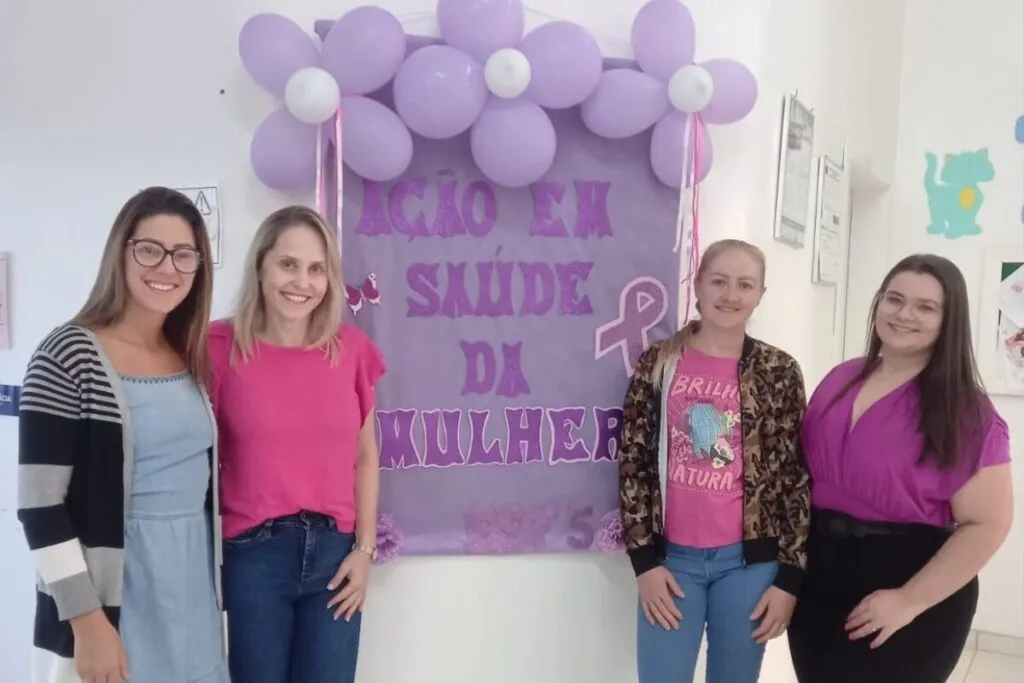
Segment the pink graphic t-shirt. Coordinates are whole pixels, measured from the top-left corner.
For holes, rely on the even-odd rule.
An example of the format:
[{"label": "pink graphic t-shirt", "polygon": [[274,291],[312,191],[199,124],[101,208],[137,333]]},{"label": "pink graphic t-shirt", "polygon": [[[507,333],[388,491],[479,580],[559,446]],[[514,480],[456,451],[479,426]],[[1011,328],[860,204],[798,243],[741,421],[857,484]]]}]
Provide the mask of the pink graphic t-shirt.
[{"label": "pink graphic t-shirt", "polygon": [[738,358],[713,357],[687,348],[678,364],[667,395],[667,429],[669,448],[666,491],[665,535],[668,541],[678,545],[697,548],[713,548],[731,545],[742,541],[743,490],[743,466],[738,383]]}]

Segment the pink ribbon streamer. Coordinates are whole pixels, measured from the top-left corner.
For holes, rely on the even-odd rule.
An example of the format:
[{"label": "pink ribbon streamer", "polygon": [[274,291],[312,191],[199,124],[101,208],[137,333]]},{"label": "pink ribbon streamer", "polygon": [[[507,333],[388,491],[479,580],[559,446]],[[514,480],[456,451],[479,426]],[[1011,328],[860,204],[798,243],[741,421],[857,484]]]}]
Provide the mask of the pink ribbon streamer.
[{"label": "pink ribbon streamer", "polygon": [[687,181],[690,183],[691,195],[690,209],[691,227],[689,263],[688,275],[685,281],[686,285],[686,295],[685,322],[689,321],[692,303],[695,298],[695,280],[700,258],[699,221],[699,172],[703,156],[701,137],[699,133],[702,123],[698,112],[691,115],[692,125],[688,126],[692,137],[687,146],[687,153],[684,162],[684,189]]},{"label": "pink ribbon streamer", "polygon": [[320,215],[324,215],[324,181],[324,153],[323,126],[318,124],[316,138],[316,170],[315,193],[315,208]]},{"label": "pink ribbon streamer", "polygon": [[333,217],[329,209],[333,210],[334,226],[340,245],[343,192],[342,120],[342,111],[340,107],[332,118],[334,130],[334,179],[336,191],[333,206],[328,206],[328,180],[325,161],[327,146],[324,141],[323,126],[319,126],[317,131],[315,207],[318,213],[328,221]]},{"label": "pink ribbon streamer", "polygon": [[343,146],[342,142],[343,112],[340,104],[334,118],[335,144],[335,186],[336,190],[334,212],[336,237],[338,242],[340,255],[341,242],[343,194]]}]

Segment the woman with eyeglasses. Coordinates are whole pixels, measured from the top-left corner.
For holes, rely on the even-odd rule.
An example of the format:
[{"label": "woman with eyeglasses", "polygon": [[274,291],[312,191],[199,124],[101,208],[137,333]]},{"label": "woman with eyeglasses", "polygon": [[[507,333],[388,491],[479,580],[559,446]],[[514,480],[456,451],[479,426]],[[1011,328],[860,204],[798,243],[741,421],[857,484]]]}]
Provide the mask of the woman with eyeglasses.
[{"label": "woman with eyeglasses", "polygon": [[124,205],[112,226],[90,296],[76,317],[49,333],[31,356],[24,381],[20,410],[18,514],[38,568],[33,671],[34,682],[113,683],[129,679],[146,683],[228,683],[219,595],[218,462],[214,421],[206,390],[208,370],[207,334],[212,290],[210,244],[203,218],[188,197],[170,189],[155,187],[141,191]]},{"label": "woman with eyeglasses", "polygon": [[812,484],[812,527],[808,548],[808,570],[789,630],[790,650],[799,683],[943,683],[952,674],[967,640],[979,597],[978,573],[1003,544],[1012,523],[1014,509],[1008,428],[979,381],[972,345],[967,285],[958,267],[947,259],[930,253],[905,257],[885,276],[873,300],[867,355],[839,364],[822,380],[811,398],[802,427],[802,440]]}]

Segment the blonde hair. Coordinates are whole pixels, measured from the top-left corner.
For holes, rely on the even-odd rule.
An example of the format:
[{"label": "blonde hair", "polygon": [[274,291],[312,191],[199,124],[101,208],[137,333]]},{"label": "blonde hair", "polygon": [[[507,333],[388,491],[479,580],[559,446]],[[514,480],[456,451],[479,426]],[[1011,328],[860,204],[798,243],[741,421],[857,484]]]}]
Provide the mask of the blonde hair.
[{"label": "blonde hair", "polygon": [[[694,277],[694,283],[701,281],[710,265],[721,255],[731,250],[740,250],[748,254],[759,263],[762,286],[766,276],[766,259],[762,250],[749,242],[736,239],[723,239],[710,244],[705,251],[699,263],[697,271]],[[653,380],[654,386],[660,388],[666,364],[672,359],[678,357],[690,342],[694,333],[699,325],[699,320],[688,324],[661,343],[655,363]]]},{"label": "blonde hair", "polygon": [[203,387],[208,385],[209,361],[207,336],[212,299],[212,265],[210,241],[204,219],[192,201],[182,193],[165,187],[150,187],[139,192],[125,203],[115,219],[106,241],[97,276],[87,300],[70,324],[93,330],[116,324],[122,320],[131,299],[126,280],[126,253],[141,221],[159,215],[179,217],[191,226],[200,260],[191,288],[180,304],[166,316],[162,331],[169,344],[180,357],[196,384]]},{"label": "blonde hair", "polygon": [[267,253],[273,249],[281,235],[291,228],[305,226],[317,232],[323,241],[326,254],[327,288],[324,298],[312,313],[306,343],[306,347],[323,349],[330,360],[332,366],[336,364],[340,355],[339,329],[341,325],[344,299],[340,258],[340,247],[335,232],[315,210],[301,206],[289,206],[273,212],[262,222],[253,239],[247,255],[242,285],[235,313],[231,320],[234,331],[234,338],[231,360],[233,365],[239,356],[245,363],[254,356],[257,336],[263,330],[266,319],[265,303],[260,282],[263,263]]}]

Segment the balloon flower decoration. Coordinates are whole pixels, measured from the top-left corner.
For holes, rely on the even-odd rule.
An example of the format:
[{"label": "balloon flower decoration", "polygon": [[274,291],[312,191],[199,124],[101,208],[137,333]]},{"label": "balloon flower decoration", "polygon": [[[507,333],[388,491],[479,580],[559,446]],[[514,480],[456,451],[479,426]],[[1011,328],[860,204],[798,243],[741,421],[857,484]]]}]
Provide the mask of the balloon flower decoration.
[{"label": "balloon flower decoration", "polygon": [[397,113],[413,131],[427,138],[447,139],[469,130],[472,155],[482,173],[498,184],[511,187],[526,186],[540,179],[551,168],[556,152],[556,130],[544,109],[564,109],[583,103],[597,85],[602,73],[602,55],[594,38],[586,29],[567,21],[548,22],[524,36],[525,13],[522,0],[439,0],[437,10],[441,36],[445,44],[428,46],[414,52],[399,69],[394,81],[394,96]]},{"label": "balloon flower decoration", "polygon": [[363,6],[346,13],[333,25],[320,50],[309,35],[291,20],[276,14],[258,14],[247,21],[240,33],[240,55],[245,68],[258,84],[284,101],[284,106],[271,113],[256,130],[251,145],[251,164],[259,180],[273,189],[292,190],[317,185],[318,207],[322,210],[321,172],[325,143],[330,138],[341,139],[345,163],[362,178],[383,181],[398,177],[409,167],[413,148],[411,134],[398,116],[383,104],[363,96],[379,89],[391,81],[406,55],[406,35],[399,21],[390,12],[374,6]]},{"label": "balloon flower decoration", "polygon": [[[740,120],[752,110],[757,98],[757,81],[747,67],[731,59],[714,59],[694,64],[696,31],[692,16],[680,0],[650,0],[639,10],[632,25],[632,42],[635,58],[641,70],[614,69],[604,72],[594,93],[582,104],[581,115],[585,125],[595,134],[608,138],[622,138],[635,135],[654,125],[650,148],[652,169],[659,180],[670,187],[691,189],[688,227],[689,275],[696,273],[700,254],[699,235],[699,184],[711,169],[714,152],[704,123],[727,124]],[[687,217],[681,201],[676,248],[680,248]],[[693,294],[693,281],[687,275],[686,311],[689,316]]]},{"label": "balloon flower decoration", "polygon": [[757,98],[757,83],[751,71],[735,60],[720,58],[695,64],[695,28],[692,16],[679,0],[650,0],[639,11],[632,24],[632,43],[636,60],[641,70],[614,69],[604,72],[595,91],[582,105],[581,112],[584,123],[595,134],[608,138],[627,138],[654,126],[651,144],[651,164],[656,175],[664,184],[675,187],[689,186],[704,179],[713,164],[711,142],[704,124],[728,124],[742,119],[752,110]]},{"label": "balloon flower decoration", "polygon": [[[757,84],[749,69],[731,59],[714,59],[694,64],[695,29],[692,17],[680,0],[649,0],[632,24],[632,42],[638,67],[603,70],[602,54],[589,31],[569,21],[548,22],[525,34],[524,0],[438,0],[437,13],[442,41],[407,54],[406,36],[398,19],[382,8],[367,5],[347,12],[324,35],[322,50],[299,26],[277,14],[261,14],[250,19],[241,30],[240,49],[243,63],[256,82],[285,102],[256,129],[251,152],[253,169],[264,184],[285,191],[315,184],[320,198],[324,148],[332,137],[342,143],[344,161],[355,174],[373,181],[392,181],[407,170],[413,154],[413,132],[428,139],[448,139],[468,132],[473,159],[482,173],[497,184],[521,188],[538,180],[551,168],[557,148],[556,131],[546,111],[581,106],[581,117],[590,131],[605,138],[624,138],[640,134],[653,126],[650,153],[654,175],[667,186],[695,188],[712,167],[712,148],[705,124],[728,124],[749,114],[757,98]],[[392,83],[395,111],[367,96]]]}]

